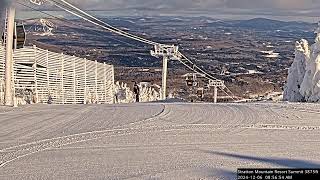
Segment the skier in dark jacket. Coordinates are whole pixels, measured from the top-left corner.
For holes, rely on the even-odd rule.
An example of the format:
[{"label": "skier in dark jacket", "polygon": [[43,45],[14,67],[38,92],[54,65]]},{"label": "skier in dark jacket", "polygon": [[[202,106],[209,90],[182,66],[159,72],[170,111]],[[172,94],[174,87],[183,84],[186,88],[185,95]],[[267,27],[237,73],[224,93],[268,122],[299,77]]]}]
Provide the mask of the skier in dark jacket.
[{"label": "skier in dark jacket", "polygon": [[136,102],[139,102],[140,90],[140,89],[137,83],[135,81],[133,91],[134,91]]}]

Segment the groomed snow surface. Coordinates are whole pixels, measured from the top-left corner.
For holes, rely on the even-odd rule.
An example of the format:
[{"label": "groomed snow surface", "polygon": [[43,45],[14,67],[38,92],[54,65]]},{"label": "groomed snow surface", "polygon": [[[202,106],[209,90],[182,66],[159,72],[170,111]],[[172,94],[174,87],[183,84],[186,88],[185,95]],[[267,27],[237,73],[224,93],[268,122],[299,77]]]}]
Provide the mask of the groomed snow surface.
[{"label": "groomed snow surface", "polygon": [[90,179],[227,179],[235,179],[236,168],[320,168],[320,104],[288,104],[284,103],[242,104],[217,104],[154,103],[152,104],[93,105],[32,105],[11,109],[0,107],[0,179]]}]

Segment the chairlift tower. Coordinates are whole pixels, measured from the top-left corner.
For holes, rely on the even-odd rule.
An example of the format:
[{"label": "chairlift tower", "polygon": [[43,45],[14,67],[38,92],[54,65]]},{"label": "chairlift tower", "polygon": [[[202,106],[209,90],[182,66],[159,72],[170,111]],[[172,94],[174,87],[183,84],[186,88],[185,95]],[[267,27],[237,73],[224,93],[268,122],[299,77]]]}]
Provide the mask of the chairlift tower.
[{"label": "chairlift tower", "polygon": [[208,87],[211,88],[209,87],[214,87],[214,103],[218,103],[217,102],[218,88],[220,88],[224,89],[225,87],[224,81],[220,80],[209,80]]},{"label": "chairlift tower", "polygon": [[[162,88],[161,92],[162,98],[164,101],[166,98],[167,76],[168,60],[179,60],[180,62],[183,58],[190,62],[187,58],[178,51],[178,46],[172,45],[166,45],[157,43],[122,31],[122,30],[113,27],[105,23],[101,24],[102,21],[84,12],[70,4],[68,2],[62,1],[63,6],[55,5],[62,9],[79,17],[89,22],[98,26],[102,27],[107,30],[128,38],[136,40],[150,45],[154,45],[154,50],[151,50],[151,55],[158,58],[162,57],[163,59],[162,83]],[[204,71],[197,67],[202,72],[208,76],[207,79],[209,79],[208,87],[214,87],[215,95],[214,93],[215,103],[217,102],[217,98],[218,88],[222,89],[226,87],[223,81],[218,80],[204,72]],[[39,5],[51,0],[29,0],[30,2]],[[65,5],[70,8],[74,9],[76,10],[69,10],[68,8],[64,8],[63,5]],[[186,64],[183,64],[191,69],[191,67]],[[79,15],[79,11],[80,13],[82,15]]]},{"label": "chairlift tower", "polygon": [[12,6],[7,8],[6,13],[5,26],[4,33],[4,37],[5,57],[5,105],[8,106],[14,106],[14,98],[13,73],[13,43],[14,31],[15,21],[14,23],[15,15],[15,8]]},{"label": "chairlift tower", "polygon": [[166,99],[166,95],[167,95],[166,91],[167,85],[167,74],[168,64],[168,60],[179,60],[182,58],[178,50],[178,46],[172,45],[166,45],[158,44],[154,46],[154,50],[151,50],[151,55],[158,58],[162,57],[163,59],[162,81],[162,86],[161,91],[162,89],[161,95],[161,99],[164,100]]}]

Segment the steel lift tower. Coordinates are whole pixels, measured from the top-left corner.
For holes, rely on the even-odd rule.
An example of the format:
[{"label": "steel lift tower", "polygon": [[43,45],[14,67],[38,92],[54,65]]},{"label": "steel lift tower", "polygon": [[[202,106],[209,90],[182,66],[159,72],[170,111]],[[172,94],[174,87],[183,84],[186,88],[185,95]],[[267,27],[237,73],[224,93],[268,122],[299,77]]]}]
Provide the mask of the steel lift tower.
[{"label": "steel lift tower", "polygon": [[167,91],[166,93],[167,85],[167,76],[168,64],[168,60],[181,60],[182,57],[181,56],[178,50],[178,46],[172,45],[165,45],[159,44],[154,46],[154,50],[151,50],[151,55],[158,58],[163,57],[163,62],[162,79],[161,98],[163,100],[165,100],[167,96]]},{"label": "steel lift tower", "polygon": [[215,102],[217,102],[217,98],[218,88],[222,89],[225,88],[224,81],[219,80],[215,78],[197,66],[189,59],[185,56],[178,50],[178,46],[161,44],[138,36],[123,31],[104,22],[85,12],[69,3],[64,0],[50,1],[52,0],[28,0],[32,3],[39,5],[41,5],[46,2],[49,1],[53,2],[54,5],[76,16],[104,29],[117,34],[140,42],[154,46],[154,50],[151,50],[151,55],[158,58],[163,57],[162,83],[161,94],[163,100],[165,100],[167,95],[166,88],[167,90],[167,76],[168,60],[176,60],[180,61],[183,65],[187,67],[191,70],[198,73],[202,73],[206,75],[206,79],[210,80],[209,81],[208,87],[214,87],[214,94]]},{"label": "steel lift tower", "polygon": [[6,53],[5,54],[5,105],[8,106],[14,106],[14,95],[13,70],[13,44],[14,30],[15,22],[14,24],[15,14],[15,8],[12,6],[7,8],[6,13],[5,25],[4,34],[4,44]]},{"label": "steel lift tower", "polygon": [[224,89],[226,87],[224,83],[224,81],[220,80],[209,80],[208,87],[214,87],[214,103],[217,103],[218,92],[218,88]]}]

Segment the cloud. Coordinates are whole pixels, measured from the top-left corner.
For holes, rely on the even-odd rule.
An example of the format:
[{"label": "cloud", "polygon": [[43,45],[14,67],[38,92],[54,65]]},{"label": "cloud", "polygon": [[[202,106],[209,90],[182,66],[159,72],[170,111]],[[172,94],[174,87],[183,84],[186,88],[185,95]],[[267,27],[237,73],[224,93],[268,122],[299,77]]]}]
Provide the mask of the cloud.
[{"label": "cloud", "polygon": [[205,12],[211,14],[218,13],[241,14],[262,15],[267,14],[284,16],[282,15],[289,15],[320,16],[320,12],[317,11],[320,7],[320,0],[160,0],[162,1],[156,0],[89,0],[85,1],[81,0],[68,0],[84,9],[109,10],[122,10],[129,9],[144,10],[175,13],[177,14],[182,11],[185,12],[189,11],[192,12],[196,11],[200,13]]},{"label": "cloud", "polygon": [[169,9],[182,9],[186,8],[191,9],[207,9],[205,10],[216,8],[225,8],[248,9],[290,9],[294,10],[301,9],[308,9],[312,8],[319,7],[320,0],[161,0],[163,1],[155,0],[92,0],[88,1],[78,0],[70,0],[68,1],[85,7],[93,8],[92,7],[109,9],[116,8],[140,7],[149,8],[155,8],[163,7]]},{"label": "cloud", "polygon": [[[316,17],[320,16],[320,11],[317,10],[320,8],[320,0],[65,0],[83,9],[90,10],[112,10],[116,12],[120,12],[134,14],[143,14],[146,12],[154,15],[159,14],[173,14],[177,15],[187,13],[198,15],[196,14],[205,15],[239,15],[262,16],[266,15],[271,16],[289,16],[312,17]],[[60,0],[53,0],[58,1]]]},{"label": "cloud", "polygon": [[5,9],[12,1],[13,0],[0,0],[0,15],[2,15],[2,14]]}]

